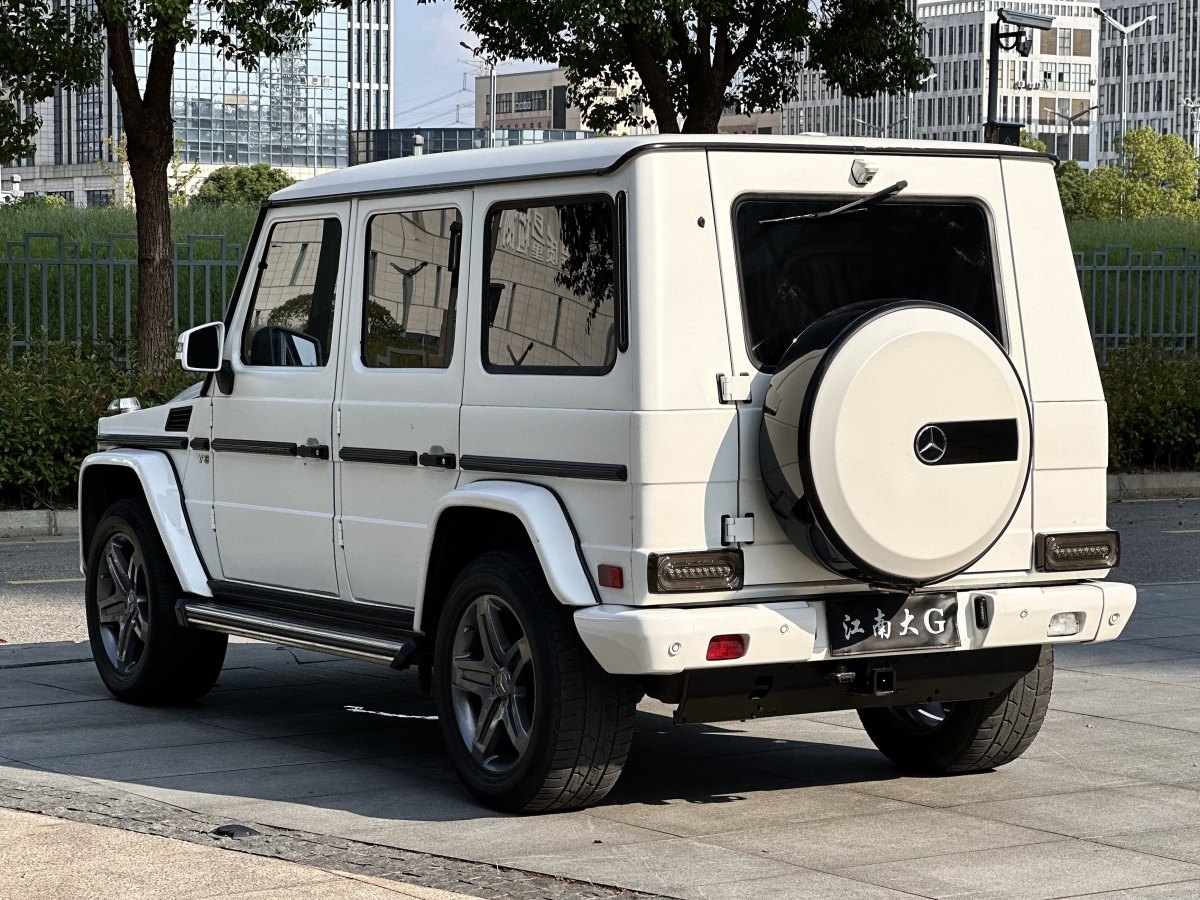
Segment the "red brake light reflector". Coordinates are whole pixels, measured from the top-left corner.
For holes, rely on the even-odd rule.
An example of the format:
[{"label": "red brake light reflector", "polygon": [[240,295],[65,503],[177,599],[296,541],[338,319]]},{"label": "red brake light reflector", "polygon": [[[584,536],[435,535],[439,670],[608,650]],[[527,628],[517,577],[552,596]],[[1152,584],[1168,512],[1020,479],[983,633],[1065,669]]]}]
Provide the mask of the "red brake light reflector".
[{"label": "red brake light reflector", "polygon": [[707,649],[706,660],[711,661],[739,659],[745,655],[746,649],[746,641],[744,636],[739,634],[728,634],[724,635],[718,635],[711,638]]},{"label": "red brake light reflector", "polygon": [[615,589],[623,589],[624,585],[623,572],[622,567],[612,565],[602,564],[598,566],[598,581],[600,586]]}]

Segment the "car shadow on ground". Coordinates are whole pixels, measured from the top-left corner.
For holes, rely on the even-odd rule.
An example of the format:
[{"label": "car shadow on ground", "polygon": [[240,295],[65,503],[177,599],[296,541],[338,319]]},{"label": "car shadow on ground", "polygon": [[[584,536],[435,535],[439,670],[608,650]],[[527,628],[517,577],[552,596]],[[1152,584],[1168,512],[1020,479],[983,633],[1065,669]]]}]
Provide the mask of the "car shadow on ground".
[{"label": "car shadow on ground", "polygon": [[[226,666],[214,691],[193,705],[139,708],[112,700],[90,661],[79,661],[87,645],[44,645],[46,659],[77,660],[8,669],[0,699],[0,752],[10,773],[24,769],[111,782],[129,791],[198,810],[223,808],[256,800],[298,804],[359,815],[419,821],[451,821],[497,815],[476,804],[461,787],[446,756],[433,702],[419,690],[415,674],[265,644],[231,643]],[[719,804],[736,802],[751,794],[789,788],[851,784],[897,778],[899,773],[870,745],[850,714],[834,722],[799,716],[740,724],[675,726],[666,707],[648,700],[638,712],[634,745],[620,782],[605,804]],[[389,813],[389,802],[404,797]]]}]

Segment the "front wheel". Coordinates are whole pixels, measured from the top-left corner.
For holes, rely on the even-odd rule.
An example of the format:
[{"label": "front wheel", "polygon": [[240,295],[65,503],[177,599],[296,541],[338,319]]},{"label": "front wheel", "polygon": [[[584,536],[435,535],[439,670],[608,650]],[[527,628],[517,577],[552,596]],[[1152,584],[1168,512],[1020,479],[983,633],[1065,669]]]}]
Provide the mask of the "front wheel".
[{"label": "front wheel", "polygon": [[571,612],[553,596],[534,556],[522,553],[493,551],[470,563],[453,585],[437,629],[433,685],[441,729],[452,762],[470,793],[488,806],[514,813],[572,809],[598,803],[615,784],[630,749],[637,696],[635,680],[606,674],[594,660],[578,638]]},{"label": "front wheel", "polygon": [[149,511],[143,503],[128,499],[115,502],[105,513],[94,534],[88,556],[85,584],[85,608],[91,648],[100,676],[116,699],[128,702],[150,704],[192,701],[211,689],[223,665],[228,636],[186,629],[176,621],[175,605],[182,591]]},{"label": "front wheel", "polygon": [[1037,736],[1048,709],[1053,680],[1053,648],[1047,644],[1042,650],[1036,667],[1020,679],[1007,691],[987,699],[860,710],[859,716],[869,736],[881,752],[903,769],[920,774],[957,774],[990,770],[1020,757]]}]

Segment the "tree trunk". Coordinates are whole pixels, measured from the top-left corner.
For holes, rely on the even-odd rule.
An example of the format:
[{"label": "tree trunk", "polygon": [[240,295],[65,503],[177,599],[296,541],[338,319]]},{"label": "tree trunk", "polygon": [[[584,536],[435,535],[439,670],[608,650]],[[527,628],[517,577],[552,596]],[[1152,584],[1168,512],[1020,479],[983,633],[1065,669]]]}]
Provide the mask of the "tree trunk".
[{"label": "tree trunk", "polygon": [[135,192],[138,245],[138,269],[136,346],[138,369],[156,379],[165,375],[171,365],[174,343],[172,323],[173,289],[171,222],[167,176],[170,156],[158,153],[134,152],[135,143],[130,139],[128,164]]},{"label": "tree trunk", "polygon": [[681,129],[682,133],[693,134],[714,134],[718,132],[720,119],[724,109],[724,87],[707,82],[691,93],[692,97],[698,97],[699,101],[691,104],[686,118]]}]

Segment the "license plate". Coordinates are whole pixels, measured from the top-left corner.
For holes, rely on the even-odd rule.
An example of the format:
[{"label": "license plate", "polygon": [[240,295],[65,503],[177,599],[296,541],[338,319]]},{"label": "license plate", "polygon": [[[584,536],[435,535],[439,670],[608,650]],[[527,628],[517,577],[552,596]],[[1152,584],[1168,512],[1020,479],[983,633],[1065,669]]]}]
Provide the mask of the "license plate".
[{"label": "license plate", "polygon": [[831,654],[835,656],[955,647],[959,646],[957,623],[957,599],[955,593],[929,593],[908,595],[881,595],[876,597],[826,601],[826,612]]}]

